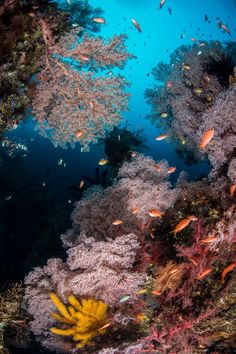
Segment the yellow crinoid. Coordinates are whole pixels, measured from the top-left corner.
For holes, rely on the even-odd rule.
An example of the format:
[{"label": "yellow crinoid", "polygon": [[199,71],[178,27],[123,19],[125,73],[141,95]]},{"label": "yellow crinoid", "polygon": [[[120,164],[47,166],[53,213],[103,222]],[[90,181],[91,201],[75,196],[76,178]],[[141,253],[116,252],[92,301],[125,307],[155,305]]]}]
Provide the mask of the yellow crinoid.
[{"label": "yellow crinoid", "polygon": [[66,307],[60,300],[55,293],[50,293],[50,297],[53,302],[57,308],[60,314],[52,312],[51,316],[58,321],[64,324],[63,328],[61,329],[53,327],[49,330],[54,333],[63,336],[72,336],[74,341],[79,342],[76,346],[76,348],[83,348],[90,340],[96,336],[104,333],[109,325],[109,323],[106,323],[107,318],[108,306],[107,304],[100,300],[90,299],[84,299],[78,300],[72,295],[68,296],[68,301],[70,305]]}]

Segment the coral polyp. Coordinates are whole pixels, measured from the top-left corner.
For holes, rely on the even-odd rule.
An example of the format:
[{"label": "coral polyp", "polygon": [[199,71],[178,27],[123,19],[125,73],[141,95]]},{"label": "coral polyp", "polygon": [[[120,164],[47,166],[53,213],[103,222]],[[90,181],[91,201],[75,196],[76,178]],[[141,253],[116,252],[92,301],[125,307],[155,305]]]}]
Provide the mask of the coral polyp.
[{"label": "coral polyp", "polygon": [[53,318],[67,326],[63,326],[61,329],[54,327],[50,329],[52,333],[63,336],[72,336],[74,342],[80,342],[76,344],[76,348],[80,349],[90,342],[92,338],[93,338],[106,332],[105,328],[109,325],[106,324],[108,309],[108,305],[101,300],[89,299],[84,299],[78,300],[72,295],[68,296],[68,300],[71,306],[66,307],[60,300],[55,293],[50,293],[50,297],[53,302],[57,308],[60,314],[52,312],[51,315]]}]

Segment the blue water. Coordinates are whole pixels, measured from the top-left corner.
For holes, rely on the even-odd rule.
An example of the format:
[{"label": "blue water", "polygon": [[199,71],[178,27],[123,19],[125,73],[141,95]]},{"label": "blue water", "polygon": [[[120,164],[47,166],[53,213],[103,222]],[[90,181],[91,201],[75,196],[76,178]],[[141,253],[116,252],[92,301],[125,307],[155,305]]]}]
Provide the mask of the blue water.
[{"label": "blue water", "polygon": [[[166,0],[164,7],[160,10],[158,0],[89,0],[90,4],[95,7],[101,7],[105,10],[103,16],[106,20],[106,25],[101,25],[100,35],[107,38],[115,34],[125,33],[128,37],[127,42],[128,51],[138,57],[129,61],[122,74],[131,84],[130,90],[131,96],[129,104],[129,111],[123,114],[123,124],[128,122],[130,130],[134,130],[141,127],[147,140],[145,143],[148,149],[140,150],[157,160],[167,159],[171,166],[177,166],[177,171],[171,178],[174,183],[181,170],[188,171],[191,180],[196,179],[209,171],[210,167],[206,160],[190,166],[186,165],[184,161],[177,156],[175,149],[175,144],[167,141],[156,142],[155,138],[160,132],[145,118],[150,112],[150,107],[145,102],[143,94],[146,88],[153,87],[154,81],[151,75],[147,75],[156,64],[162,60],[168,62],[170,53],[181,44],[191,44],[191,37],[203,40],[208,40],[212,39],[222,41],[235,40],[236,34],[235,14],[236,6],[234,0]],[[28,112],[23,123],[17,129],[5,134],[11,139],[24,142],[27,146],[29,151],[28,156],[22,159],[22,165],[29,171],[33,171],[40,179],[40,183],[45,183],[48,188],[59,196],[63,203],[70,201],[69,186],[78,184],[83,175],[94,175],[94,171],[98,164],[99,159],[105,156],[103,145],[93,145],[88,153],[81,153],[79,144],[73,149],[64,150],[59,147],[55,149],[50,141],[42,137],[34,129],[35,125]],[[231,37],[217,27],[216,17],[220,17],[222,22],[228,25],[232,33]],[[132,18],[136,19],[142,28],[142,33],[137,32],[131,21]],[[56,162],[61,158],[66,163],[66,167],[60,166]],[[208,24],[203,20],[206,13],[212,23]],[[184,30],[185,38],[179,39]],[[169,6],[172,10],[171,16],[168,11]]]}]

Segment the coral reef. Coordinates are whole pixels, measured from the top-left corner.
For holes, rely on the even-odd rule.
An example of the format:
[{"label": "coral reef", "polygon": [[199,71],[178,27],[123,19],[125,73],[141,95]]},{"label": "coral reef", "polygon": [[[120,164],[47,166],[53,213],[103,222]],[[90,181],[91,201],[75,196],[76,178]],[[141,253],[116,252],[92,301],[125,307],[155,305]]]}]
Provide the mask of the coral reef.
[{"label": "coral reef", "polygon": [[[235,116],[235,86],[233,82],[234,68],[236,64],[235,57],[231,55],[229,51],[217,42],[202,42],[203,46],[195,44],[192,46],[180,46],[171,56],[170,65],[161,62],[153,71],[154,78],[164,84],[156,86],[154,90],[146,90],[145,95],[148,102],[152,105],[153,111],[153,118],[162,126],[174,136],[178,139],[179,143],[193,151],[196,156],[201,158],[205,155],[199,151],[199,143],[204,132],[208,129],[214,129],[214,138],[205,151],[213,167],[213,176],[220,169],[225,168],[229,165],[231,160],[235,155],[235,136],[236,132],[234,114]],[[168,118],[161,118],[161,112],[167,112]]]},{"label": "coral reef", "polygon": [[[53,309],[48,293],[54,291],[67,307],[71,303],[70,296],[93,299],[104,302],[109,305],[109,318],[105,321],[106,331],[103,336],[96,336],[90,343],[90,336],[84,350],[88,353],[112,353],[135,354],[147,351],[158,353],[198,353],[216,348],[230,350],[235,347],[235,269],[236,233],[234,197],[229,194],[224,180],[222,189],[217,190],[216,185],[208,179],[190,184],[182,174],[174,190],[170,189],[170,185],[167,181],[168,173],[168,164],[164,161],[157,163],[149,157],[138,155],[129,162],[125,162],[119,170],[117,179],[112,186],[104,190],[87,190],[82,200],[77,203],[72,216],[74,227],[62,236],[63,245],[67,248],[67,258],[65,262],[60,259],[49,259],[46,266],[35,268],[25,279],[26,289],[24,300],[25,307],[33,319],[30,323],[30,327],[38,341],[45,347],[53,351],[64,353],[74,353],[75,344],[72,340],[63,338],[50,332],[50,328],[56,325],[56,321],[50,315]],[[189,218],[193,221],[175,235],[171,233],[178,222]],[[67,327],[53,332],[62,335]]]},{"label": "coral reef", "polygon": [[55,325],[55,322],[49,314],[54,310],[48,294],[52,291],[57,293],[60,298],[66,302],[68,297],[72,294],[76,296],[94,298],[103,301],[114,308],[120,298],[128,294],[133,297],[137,296],[137,292],[145,281],[146,277],[144,273],[132,270],[136,255],[140,247],[137,237],[132,234],[119,237],[113,241],[97,242],[92,237],[80,236],[80,243],[76,246],[68,249],[68,258],[66,263],[59,259],[49,259],[47,265],[42,268],[36,268],[26,277],[25,282],[27,286],[24,299],[28,312],[33,316],[34,320],[30,323],[30,327],[37,339],[47,348],[65,352],[63,340],[49,332],[49,328]]},{"label": "coral reef", "polygon": [[[162,212],[173,205],[178,195],[178,191],[170,189],[171,185],[167,180],[169,176],[167,162],[163,161],[157,163],[151,158],[140,154],[129,162],[125,162],[120,169],[118,175],[118,180],[111,186],[104,190],[99,187],[95,187],[85,192],[84,197],[76,205],[72,215],[73,225],[74,229],[69,231],[62,238],[64,245],[70,247],[78,242],[78,231],[91,235],[97,240],[105,240],[109,238],[114,238],[131,232],[137,235],[143,235],[143,231],[147,223],[155,224],[159,222],[159,218],[152,219],[147,212],[153,209],[157,209]],[[118,219],[122,221],[121,225],[116,226],[111,223]]]},{"label": "coral reef", "polygon": [[[25,110],[29,104],[34,94],[34,87],[30,81],[31,77],[39,68],[40,58],[45,55],[45,49],[40,22],[43,18],[51,29],[54,40],[56,41],[73,26],[67,9],[58,8],[57,3],[46,0],[32,0],[28,1],[20,0],[15,0],[9,1],[5,0],[1,0],[0,5],[0,28],[1,32],[0,55],[0,95],[1,99],[0,112],[0,133],[1,133],[19,123],[23,117]],[[101,14],[101,9],[97,8],[93,9],[86,1],[78,1],[73,6],[75,19],[86,29],[90,31],[98,31],[100,27],[89,18],[92,16],[96,16]]]}]

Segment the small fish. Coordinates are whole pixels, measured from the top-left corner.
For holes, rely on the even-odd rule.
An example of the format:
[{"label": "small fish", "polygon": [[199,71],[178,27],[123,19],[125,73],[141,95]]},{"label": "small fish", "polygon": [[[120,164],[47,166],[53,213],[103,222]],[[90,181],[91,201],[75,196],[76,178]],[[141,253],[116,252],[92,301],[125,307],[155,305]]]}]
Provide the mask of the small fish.
[{"label": "small fish", "polygon": [[134,150],[131,154],[131,158],[132,156],[133,158],[137,156],[139,154],[135,151]]},{"label": "small fish", "polygon": [[181,231],[188,226],[191,221],[189,218],[188,218],[181,220],[175,227],[173,231],[171,231],[172,234],[173,232],[175,237],[177,233]]},{"label": "small fish", "polygon": [[118,301],[121,303],[125,302],[131,297],[128,295],[123,297]]},{"label": "small fish", "polygon": [[232,271],[236,266],[236,262],[232,263],[224,269],[224,270],[221,275],[221,281],[223,285],[225,281],[225,278],[228,272]]},{"label": "small fish", "polygon": [[156,209],[153,209],[148,212],[148,213],[150,217],[157,218],[157,217],[161,218],[163,214],[164,213]]},{"label": "small fish", "polygon": [[204,149],[209,142],[210,142],[214,135],[214,129],[208,129],[203,135],[202,139],[199,146],[200,149]]},{"label": "small fish", "polygon": [[227,33],[230,35],[231,34],[230,31],[226,25],[222,24],[221,23],[221,28]]},{"label": "small fish", "polygon": [[6,197],[5,196],[5,201],[8,201],[12,199],[12,196],[10,195]]},{"label": "small fish", "polygon": [[160,9],[164,6],[165,2],[165,0],[160,0]]},{"label": "small fish", "polygon": [[168,113],[164,112],[163,111],[160,115],[161,118],[167,118],[168,117]]},{"label": "small fish", "polygon": [[158,136],[154,139],[157,141],[160,141],[165,139],[169,137],[169,135],[165,134]]},{"label": "small fish", "polygon": [[162,293],[163,292],[154,290],[153,289],[152,294],[158,296],[162,294]]},{"label": "small fish", "polygon": [[201,279],[210,273],[212,270],[213,269],[209,268],[197,274],[197,279],[200,280]]},{"label": "small fish", "polygon": [[57,162],[57,163],[59,166],[63,164],[63,159],[59,159]]},{"label": "small fish", "polygon": [[236,189],[236,184],[232,184],[234,185],[231,185],[229,191],[230,191],[230,195],[233,196]]},{"label": "small fish", "polygon": [[218,240],[218,238],[213,236],[212,237],[208,237],[205,239],[200,240],[200,243],[203,244],[208,244]]},{"label": "small fish", "polygon": [[78,129],[77,131],[76,129],[75,135],[76,139],[78,139],[82,137],[83,135],[83,130]]},{"label": "small fish", "polygon": [[41,184],[44,186],[47,184],[44,182]]},{"label": "small fish", "polygon": [[71,200],[68,200],[68,203],[71,204]]},{"label": "small fish", "polygon": [[107,323],[100,328],[99,327],[99,331],[107,328],[111,325],[111,322],[109,322]]},{"label": "small fish", "polygon": [[84,61],[88,61],[91,59],[87,56],[82,54],[78,56]]},{"label": "small fish", "polygon": [[171,16],[172,14],[172,10],[169,6],[168,8],[168,11]]},{"label": "small fish", "polygon": [[171,81],[167,81],[166,83],[166,87],[170,88],[170,87],[174,86],[173,85]]},{"label": "small fish", "polygon": [[194,92],[196,95],[199,95],[204,91],[200,88],[196,88],[195,87]]},{"label": "small fish", "polygon": [[132,214],[136,214],[140,211],[140,207],[136,207],[132,209],[131,212]]},{"label": "small fish", "polygon": [[142,32],[141,28],[138,22],[134,19],[132,19],[132,22],[136,29],[140,32]]},{"label": "small fish", "polygon": [[123,221],[119,219],[114,220],[112,223],[112,224],[116,226],[124,223],[123,222]]},{"label": "small fish", "polygon": [[183,66],[183,70],[184,69],[188,71],[192,68],[187,64],[183,64],[182,68]]},{"label": "small fish", "polygon": [[202,47],[206,45],[206,43],[205,42],[201,42],[197,45],[201,47]]},{"label": "small fish", "polygon": [[203,75],[203,80],[207,83],[209,83],[211,80],[210,76],[206,74]]},{"label": "small fish", "polygon": [[147,292],[147,289],[143,289],[139,290],[136,294],[137,294],[141,295]]},{"label": "small fish", "polygon": [[205,22],[208,22],[209,20],[208,16],[205,14],[204,18]]},{"label": "small fish", "polygon": [[191,39],[192,42],[197,42],[197,39],[193,37]]},{"label": "small fish", "polygon": [[174,173],[176,171],[176,167],[169,167],[167,170],[168,173]]},{"label": "small fish", "polygon": [[91,100],[89,101],[90,109],[91,107],[93,118],[95,114],[95,104],[93,100]]},{"label": "small fish", "polygon": [[81,180],[79,186],[80,190],[81,189],[84,187],[84,182],[85,181]]},{"label": "small fish", "polygon": [[103,166],[107,164],[108,162],[108,160],[103,158],[101,158],[98,163],[100,166]]},{"label": "small fish", "polygon": [[93,22],[101,24],[104,24],[105,23],[105,19],[100,17],[96,18],[93,18]]}]

